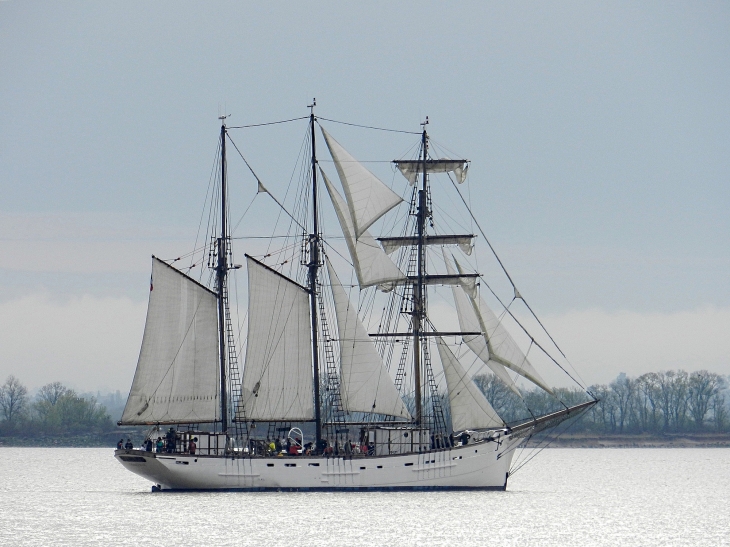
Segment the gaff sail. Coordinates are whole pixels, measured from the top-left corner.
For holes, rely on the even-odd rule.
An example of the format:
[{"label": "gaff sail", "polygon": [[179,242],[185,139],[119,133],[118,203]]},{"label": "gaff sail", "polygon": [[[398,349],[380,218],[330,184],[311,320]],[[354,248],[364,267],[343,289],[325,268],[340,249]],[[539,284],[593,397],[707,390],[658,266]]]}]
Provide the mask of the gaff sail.
[{"label": "gaff sail", "polygon": [[221,413],[219,396],[220,386],[217,307],[217,295],[191,278],[153,256],[150,293],[143,340],[132,386],[121,420],[122,425],[165,424],[218,421]]},{"label": "gaff sail", "polygon": [[310,420],[314,417],[310,314],[308,290],[288,278],[247,255],[249,301],[248,306],[248,334],[241,397],[236,414],[237,419],[250,421],[301,420]]}]

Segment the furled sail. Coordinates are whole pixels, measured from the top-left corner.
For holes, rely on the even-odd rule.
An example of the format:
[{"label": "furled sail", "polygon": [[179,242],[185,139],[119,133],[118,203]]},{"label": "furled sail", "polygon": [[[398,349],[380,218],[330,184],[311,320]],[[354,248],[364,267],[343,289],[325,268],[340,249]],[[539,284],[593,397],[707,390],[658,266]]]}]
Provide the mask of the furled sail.
[{"label": "furled sail", "polygon": [[[486,338],[482,335],[463,335],[463,339],[466,344],[493,373],[514,392],[521,397],[521,393],[503,365],[491,359]],[[461,286],[452,286],[452,292],[457,312],[460,329],[464,332],[483,332],[479,321],[468,297]],[[456,273],[444,249],[443,251],[444,259],[447,270],[451,275]]]},{"label": "furled sail", "polygon": [[333,159],[343,187],[354,229],[355,238],[359,239],[364,232],[383,215],[402,201],[401,197],[389,188],[352,156],[334,139],[321,127],[324,137]]},{"label": "furled sail", "polygon": [[[468,235],[430,235],[424,236],[423,241],[424,245],[458,245],[463,252],[468,255],[472,254],[474,237],[473,233]],[[418,243],[418,236],[407,236],[405,237],[381,237],[377,238],[386,254],[391,254],[396,250],[404,246],[412,246]]]},{"label": "furled sail", "polygon": [[366,229],[359,238],[355,238],[354,227],[345,201],[332,184],[324,172],[320,170],[324,182],[330,196],[343,232],[353,263],[360,288],[378,285],[381,290],[387,291],[392,290],[395,283],[406,278],[401,271],[384,252]]},{"label": "furled sail", "polygon": [[394,416],[410,420],[411,417],[370,338],[358,316],[330,263],[326,261],[332,290],[338,327],[341,364],[341,396],[344,409],[349,412],[370,412]]},{"label": "furled sail", "polygon": [[210,422],[220,420],[220,388],[217,307],[217,295],[186,275],[153,256],[151,284],[145,329],[137,367],[130,393],[121,420],[122,425]]},{"label": "furled sail", "polygon": [[[421,281],[425,285],[459,286],[470,295],[477,295],[477,286],[476,281],[478,274],[458,274],[454,275],[432,274],[427,274],[421,277]],[[418,276],[409,276],[396,284],[415,284],[418,280]]]},{"label": "furled sail", "polygon": [[311,346],[311,328],[308,290],[281,274],[247,255],[248,281],[248,334],[241,397],[236,413],[237,419],[250,421],[299,420],[310,420],[314,417],[313,396],[313,380]]},{"label": "furled sail", "polygon": [[[427,173],[436,173],[453,172],[459,185],[465,181],[468,171],[468,162],[465,160],[453,160],[445,158],[443,159],[431,159],[426,161],[426,167]],[[423,172],[423,160],[396,160],[395,163],[398,168],[411,185],[414,185],[418,176]]]},{"label": "furled sail", "polygon": [[448,388],[451,410],[452,430],[461,431],[468,429],[476,429],[499,428],[504,427],[504,423],[490,404],[484,395],[470,378],[459,361],[441,337],[437,337],[436,340]]},{"label": "furled sail", "polygon": [[[510,369],[531,381],[549,393],[553,393],[551,388],[547,385],[521,350],[516,342],[503,326],[501,322],[480,296],[470,296],[471,302],[478,319],[488,347],[490,359]],[[464,274],[460,265],[455,259],[456,266],[460,274]]]}]

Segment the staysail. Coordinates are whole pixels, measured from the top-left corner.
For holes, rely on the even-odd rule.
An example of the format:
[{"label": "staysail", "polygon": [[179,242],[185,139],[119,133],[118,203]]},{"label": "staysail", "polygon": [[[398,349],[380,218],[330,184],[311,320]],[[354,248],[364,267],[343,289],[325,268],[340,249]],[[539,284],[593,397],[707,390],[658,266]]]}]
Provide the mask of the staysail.
[{"label": "staysail", "polygon": [[359,239],[365,230],[391,209],[404,200],[389,188],[352,156],[320,126],[326,142],[333,159],[345,193],[354,229],[355,238]]},{"label": "staysail", "polygon": [[[518,396],[523,397],[514,381],[510,376],[504,366],[490,359],[490,355],[486,339],[481,335],[463,335],[462,338],[466,344],[493,373]],[[461,286],[455,285],[451,289],[457,313],[460,329],[464,332],[482,332],[481,326],[469,298]],[[452,264],[444,249],[442,250],[447,271],[451,274],[456,273]]]},{"label": "staysail", "polygon": [[201,422],[212,422],[220,419],[220,385],[218,343],[217,297],[215,293],[166,263],[153,256],[151,284],[146,323],[138,363],[130,393],[121,420],[121,425],[163,424]]},{"label": "staysail", "polygon": [[394,283],[405,279],[405,276],[381,248],[367,230],[363,231],[359,238],[355,238],[355,229],[347,205],[342,197],[334,187],[324,172],[320,169],[321,174],[337,215],[352,259],[359,285],[362,289],[376,284],[383,290],[392,290]]},{"label": "staysail", "polygon": [[285,420],[310,420],[314,417],[311,342],[311,330],[308,290],[260,262],[247,255],[248,281],[248,334],[241,397],[236,414],[237,419],[250,421]]},{"label": "staysail", "polygon": [[341,394],[344,410],[351,412],[370,412],[394,416],[410,420],[411,417],[370,338],[358,316],[330,263],[326,262],[335,306],[341,362]]},{"label": "staysail", "polygon": [[[481,296],[474,296],[470,294],[469,296],[474,311],[477,317],[487,345],[490,359],[512,370],[540,387],[549,393],[553,393],[551,389],[545,382],[521,350],[516,342],[504,327],[492,310],[488,306]],[[454,260],[459,273],[463,275],[463,271],[458,261]]]},{"label": "staysail", "polygon": [[462,365],[441,337],[436,337],[437,344],[448,389],[451,409],[452,430],[461,431],[468,429],[482,429],[500,427],[504,427],[504,423],[483,394],[467,374]]}]

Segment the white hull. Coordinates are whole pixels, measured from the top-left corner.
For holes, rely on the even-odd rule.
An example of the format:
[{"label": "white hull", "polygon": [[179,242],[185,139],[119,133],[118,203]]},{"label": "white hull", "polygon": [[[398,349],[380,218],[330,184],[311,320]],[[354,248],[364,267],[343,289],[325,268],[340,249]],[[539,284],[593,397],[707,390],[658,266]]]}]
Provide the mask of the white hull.
[{"label": "white hull", "polygon": [[521,440],[503,436],[502,442],[482,442],[458,447],[415,454],[368,457],[355,455],[343,457],[233,457],[154,453],[137,450],[116,450],[115,456],[125,468],[149,480],[161,490],[241,490],[245,491],[350,490],[423,490],[460,489],[505,490],[512,457]]}]

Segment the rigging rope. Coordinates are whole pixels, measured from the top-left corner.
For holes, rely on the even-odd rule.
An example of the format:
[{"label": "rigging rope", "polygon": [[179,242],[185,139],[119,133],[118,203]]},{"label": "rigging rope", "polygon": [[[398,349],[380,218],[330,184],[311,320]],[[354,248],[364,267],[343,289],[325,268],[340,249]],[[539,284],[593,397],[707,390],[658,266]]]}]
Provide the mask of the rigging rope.
[{"label": "rigging rope", "polygon": [[361,128],[371,129],[376,130],[389,132],[411,134],[415,135],[419,135],[422,133],[411,131],[401,130],[371,126],[364,125],[346,122],[329,119],[321,117],[317,117],[317,120],[322,120],[334,123]]},{"label": "rigging rope", "polygon": [[[258,195],[258,193],[254,195],[254,196],[242,215],[236,224],[231,231],[231,233],[235,232],[238,227],[243,220]],[[233,238],[229,236],[229,239],[233,239]]]},{"label": "rigging rope", "polygon": [[[525,460],[518,465],[514,470],[510,469],[509,474],[510,477],[522,468],[546,448],[547,448],[562,435],[568,432],[579,420],[579,418],[585,414],[585,412],[581,412],[578,416],[575,416],[573,420],[569,422],[568,426],[562,432],[558,432],[552,440],[549,435],[548,437],[540,442],[533,450],[534,452],[527,456]],[[521,455],[527,447],[527,442],[534,436],[530,434],[520,454]],[[540,447],[542,443],[546,443],[544,446]]]},{"label": "rigging rope", "polygon": [[[220,140],[217,146],[213,167],[212,167],[205,199],[199,222],[198,229],[196,233],[196,238],[193,246],[196,250],[199,237],[201,232],[202,224],[205,214],[206,209],[205,204],[207,204],[210,195],[212,201],[212,193],[215,191],[213,187],[218,165],[218,161],[220,148]],[[204,252],[201,258],[201,264],[205,259],[205,250],[208,246],[207,243],[200,249]],[[190,255],[191,259],[191,265],[189,269],[191,269],[194,261],[194,255],[196,251],[195,249]],[[202,278],[202,269],[199,278],[200,282]],[[205,238],[207,242],[207,232]]]},{"label": "rigging rope", "polygon": [[301,120],[305,119],[309,119],[309,115],[301,117],[272,122],[253,124],[238,126],[227,126],[227,129],[239,129],[257,127],[273,125],[287,123]]},{"label": "rigging rope", "polygon": [[256,180],[260,188],[264,188],[264,192],[268,194],[275,202],[299,227],[305,230],[306,229],[270,192],[263,184],[250,165],[240,151],[235,142],[231,139],[230,135],[226,134],[229,140],[236,150]]},{"label": "rigging rope", "polygon": [[448,176],[458,194],[468,211],[472,219],[482,235],[501,268],[512,285],[515,295],[515,297],[521,299],[525,304],[525,305],[559,352],[567,359],[567,358],[543,324],[520,293],[508,272],[485,233],[476,219],[460,191],[456,183],[449,172]]},{"label": "rigging rope", "polygon": [[480,274],[480,279],[499,303],[522,330],[538,348],[554,363],[570,378],[580,387],[587,392],[586,387],[572,376],[563,366],[559,364],[557,360],[537,341],[533,337],[526,328],[508,308],[504,304],[499,297]]}]

